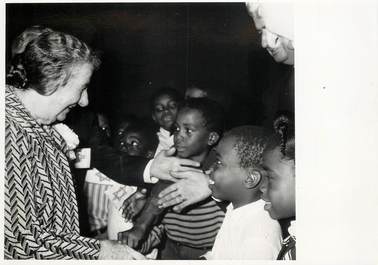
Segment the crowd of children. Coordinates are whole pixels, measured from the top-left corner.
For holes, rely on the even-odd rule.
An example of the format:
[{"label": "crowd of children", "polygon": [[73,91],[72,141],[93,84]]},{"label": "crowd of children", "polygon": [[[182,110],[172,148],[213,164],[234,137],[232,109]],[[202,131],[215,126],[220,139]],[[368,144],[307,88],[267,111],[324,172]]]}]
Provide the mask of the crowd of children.
[{"label": "crowd of children", "polygon": [[115,240],[128,245],[150,258],[179,260],[190,259],[257,259],[267,260],[282,259],[295,259],[295,149],[293,120],[286,115],[277,118],[271,129],[246,125],[230,129],[223,134],[225,128],[224,113],[222,106],[214,100],[209,99],[206,91],[196,87],[189,88],[184,98],[174,89],[166,87],[158,90],[151,98],[151,116],[156,126],[152,126],[149,122],[133,116],[120,118],[112,128],[112,148],[118,152],[123,152],[130,156],[140,156],[152,158],[161,151],[174,146],[178,157],[190,159],[201,163],[201,170],[206,173],[209,188],[211,192],[207,198],[190,206],[179,212],[158,207],[158,194],[173,183],[161,180],[152,185],[145,187],[128,186],[120,184],[95,169],[91,169],[86,172],[84,192],[91,233],[93,237]]}]

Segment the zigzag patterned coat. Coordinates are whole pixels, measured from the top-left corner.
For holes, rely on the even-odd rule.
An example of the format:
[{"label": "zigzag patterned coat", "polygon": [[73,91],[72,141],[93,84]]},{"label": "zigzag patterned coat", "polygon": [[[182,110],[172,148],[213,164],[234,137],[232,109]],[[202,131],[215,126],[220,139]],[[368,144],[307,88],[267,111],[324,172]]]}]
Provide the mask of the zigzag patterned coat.
[{"label": "zigzag patterned coat", "polygon": [[14,93],[14,87],[6,86],[5,151],[6,172],[5,177],[5,258],[10,259],[94,259],[98,258],[100,245],[98,240],[83,237],[79,235],[79,227],[77,203],[71,174],[68,161],[65,153],[67,149],[65,142],[58,133],[52,127],[39,125],[21,103]]}]

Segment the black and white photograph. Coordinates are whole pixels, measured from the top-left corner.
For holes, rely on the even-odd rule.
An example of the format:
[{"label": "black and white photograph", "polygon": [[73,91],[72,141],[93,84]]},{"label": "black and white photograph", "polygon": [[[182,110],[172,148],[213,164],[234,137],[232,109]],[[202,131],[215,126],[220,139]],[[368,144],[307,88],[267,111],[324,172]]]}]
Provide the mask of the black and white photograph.
[{"label": "black and white photograph", "polygon": [[249,2],[9,2],[4,4],[4,117],[4,176],[3,180],[4,230],[4,259],[83,260],[170,260],[261,261],[290,260],[302,263],[328,260],[332,264],[348,264],[356,261],[377,262],[378,232],[374,227],[378,221],[377,166],[378,121],[375,116],[378,110],[377,54],[378,40],[378,3],[373,1],[361,4],[336,2],[322,4],[258,0]]}]

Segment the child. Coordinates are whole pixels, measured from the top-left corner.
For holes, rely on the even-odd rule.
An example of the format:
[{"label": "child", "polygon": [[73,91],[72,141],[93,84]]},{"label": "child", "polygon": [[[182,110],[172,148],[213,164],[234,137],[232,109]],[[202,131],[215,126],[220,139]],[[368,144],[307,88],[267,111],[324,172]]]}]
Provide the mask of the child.
[{"label": "child", "polygon": [[[85,179],[84,190],[86,197],[89,222],[91,228],[91,232],[90,236],[98,238],[106,238],[110,232],[107,230],[109,223],[109,206],[109,202],[115,203],[115,200],[123,200],[137,189],[134,187],[130,187],[119,184],[100,172],[95,168],[88,171]],[[140,122],[134,121],[127,129],[120,139],[119,146],[115,146],[119,151],[124,152],[131,156],[143,156],[148,158],[152,158],[155,149],[157,145],[157,138],[152,129],[144,124],[142,125]],[[109,197],[113,200],[114,201],[109,201]]]},{"label": "child", "polygon": [[262,199],[266,202],[264,207],[269,213],[272,218],[277,220],[289,218],[293,220],[288,230],[289,236],[283,241],[281,251],[276,259],[296,259],[295,215],[295,150],[294,127],[287,117],[281,116],[274,122],[274,126],[276,133],[271,138],[264,153],[263,160],[263,165],[268,175],[267,179],[268,181],[261,186],[261,191],[263,192]]},{"label": "child", "polygon": [[155,154],[158,154],[161,150],[165,149],[169,149],[173,144],[173,137],[171,134],[171,130],[173,125],[176,120],[179,104],[181,102],[182,98],[178,91],[172,88],[167,87],[163,87],[158,90],[152,97],[151,102],[152,115],[152,119],[160,126],[159,131],[157,134],[159,139],[159,144]]},{"label": "child", "polygon": [[281,236],[281,230],[278,222],[270,218],[268,214],[264,211],[264,203],[260,198],[261,194],[259,187],[264,177],[264,172],[261,167],[262,156],[263,150],[266,144],[266,140],[269,135],[263,128],[252,126],[241,126],[233,129],[227,132],[216,147],[216,155],[217,159],[210,173],[210,187],[214,199],[230,201],[223,224],[216,238],[212,251],[204,256],[208,259],[253,259],[272,260],[276,258],[280,248]]},{"label": "child", "polygon": [[[122,152],[126,153],[131,156],[142,156],[148,158],[153,158],[154,152],[158,144],[158,140],[152,128],[147,124],[140,121],[134,120],[134,122],[130,122],[129,124],[122,134],[118,148]],[[137,189],[136,187],[123,185],[113,181],[112,187],[105,192],[109,200],[108,225],[108,238],[112,240],[117,240],[117,233],[132,228],[132,223],[124,220],[120,209],[124,200],[134,193]],[[144,193],[143,189],[138,188],[140,193]]]},{"label": "child", "polygon": [[[167,238],[163,249],[161,253],[161,259],[197,259],[213,246],[214,240],[224,218],[224,213],[218,205],[210,197],[193,206],[181,213],[176,213],[169,211],[165,214],[161,222],[164,227],[164,231]],[[178,157],[191,159],[202,163],[205,159],[210,150],[217,142],[223,130],[223,115],[222,108],[215,102],[205,98],[199,99],[187,99],[179,111],[175,125],[174,136],[174,144],[176,148]],[[130,231],[119,233],[119,240],[133,247],[137,247],[143,239],[147,236],[152,224],[156,223],[159,216],[163,215],[163,209],[158,208],[157,203],[157,196],[161,190],[171,183],[159,181],[154,187],[144,209],[136,221],[134,228]]]}]

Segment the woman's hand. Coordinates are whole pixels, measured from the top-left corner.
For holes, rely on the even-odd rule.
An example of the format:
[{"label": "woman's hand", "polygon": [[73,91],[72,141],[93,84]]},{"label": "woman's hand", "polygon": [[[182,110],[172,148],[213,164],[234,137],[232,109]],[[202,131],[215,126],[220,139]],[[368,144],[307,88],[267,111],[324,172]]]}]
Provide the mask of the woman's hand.
[{"label": "woman's hand", "polygon": [[162,180],[177,181],[177,179],[171,176],[170,173],[176,171],[181,171],[190,170],[194,167],[199,167],[201,163],[188,159],[184,159],[172,156],[175,154],[176,150],[173,146],[168,150],[163,150],[154,158],[150,168],[150,172],[151,176]]},{"label": "woman's hand", "polygon": [[159,207],[164,208],[172,206],[174,211],[178,212],[182,211],[185,207],[201,201],[205,199],[211,195],[211,191],[209,187],[209,177],[202,170],[196,169],[191,169],[186,171],[181,171],[171,172],[171,175],[175,178],[179,180],[162,191],[159,195],[159,202],[158,200]]},{"label": "woman's hand", "polygon": [[143,208],[147,200],[147,199],[146,195],[147,191],[146,189],[138,189],[136,192],[126,199],[125,199],[121,208],[122,208],[122,212],[123,216],[127,222],[131,222],[140,212]]}]

